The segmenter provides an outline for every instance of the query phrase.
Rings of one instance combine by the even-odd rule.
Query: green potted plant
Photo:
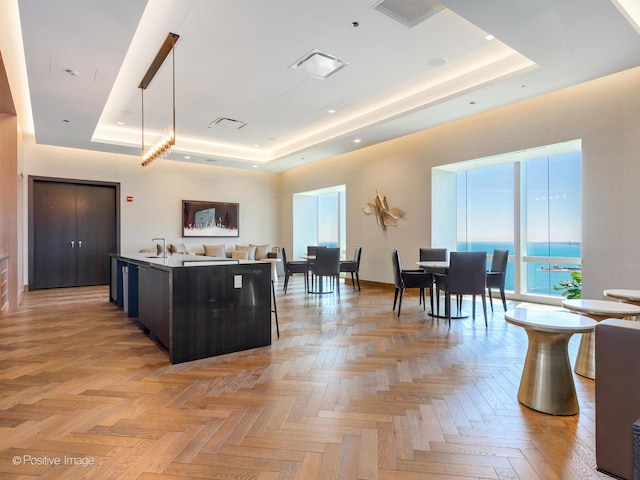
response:
[[[560,281],[559,285],[553,286],[554,290],[563,290],[562,295],[569,299],[581,299],[581,271],[573,271],[571,274],[571,279],[565,280]]]

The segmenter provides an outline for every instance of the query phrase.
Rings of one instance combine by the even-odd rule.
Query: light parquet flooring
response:
[[[417,296],[406,295],[400,319],[391,310],[394,291],[365,286],[360,293],[342,284],[342,295],[306,295],[300,278],[292,278],[286,296],[279,287],[277,297],[281,337],[276,339],[274,322],[272,346],[171,366],[166,352],[138,329],[136,322],[108,301],[107,286],[27,292],[19,310],[0,319],[0,479],[129,479],[152,480],[201,479],[321,479],[407,480],[538,479],[578,480],[610,478],[595,471],[594,381],[574,375],[581,409],[577,416],[557,417],[541,414],[519,405],[516,396],[527,344],[524,330],[506,323],[499,305],[485,330],[483,318],[454,320],[449,330],[446,320],[434,320],[418,306]],[[575,355],[577,338],[573,338],[569,347]]]

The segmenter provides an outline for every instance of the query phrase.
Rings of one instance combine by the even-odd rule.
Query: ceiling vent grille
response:
[[[239,130],[247,125],[247,123],[240,121],[224,117],[218,117],[217,119],[211,122],[208,126],[208,128],[213,128],[213,127],[229,129],[235,130]]]
[[[396,21],[410,28],[414,27],[445,8],[434,0],[382,0],[373,7],[374,9]]]
[[[314,49],[313,49],[291,65],[288,67],[313,77],[321,79],[325,79],[339,70],[348,65],[349,64],[333,55]]]

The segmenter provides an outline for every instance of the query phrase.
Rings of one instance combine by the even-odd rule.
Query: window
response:
[[[346,249],[346,227],[345,186],[341,185],[318,190],[293,194],[293,254],[292,259],[305,254],[309,245],[317,245],[331,247],[339,247],[343,257]]]
[[[446,246],[452,250],[465,251],[486,251],[490,256],[494,248],[509,249],[510,257],[505,287],[519,296],[560,296],[562,292],[553,288],[562,280],[569,279],[572,271],[580,270],[581,254],[581,153],[579,140],[523,152],[519,152],[494,158],[477,160],[436,168],[433,172],[433,196],[441,200],[434,202],[432,243],[433,247]],[[436,211],[443,206],[443,198],[455,206],[455,222],[447,221],[444,213]]]

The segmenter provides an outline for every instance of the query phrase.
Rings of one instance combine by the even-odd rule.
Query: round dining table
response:
[[[613,298],[621,302],[628,303],[640,306],[640,290],[628,289],[605,289],[603,293],[605,297]]]
[[[521,404],[540,412],[556,415],[573,415],[580,411],[568,353],[568,341],[574,333],[588,334],[593,331],[597,322],[590,318],[565,311],[518,308],[505,311],[505,320],[509,323],[524,328],[528,337],[528,347],[518,393],[518,400]]]
[[[566,299],[562,301],[562,306],[566,309],[586,316],[598,322],[608,318],[627,319],[640,315],[640,306],[616,301],[599,300],[591,299]],[[578,374],[587,378],[596,379],[595,364],[595,338],[593,333],[584,333],[582,336],[574,370]]]

